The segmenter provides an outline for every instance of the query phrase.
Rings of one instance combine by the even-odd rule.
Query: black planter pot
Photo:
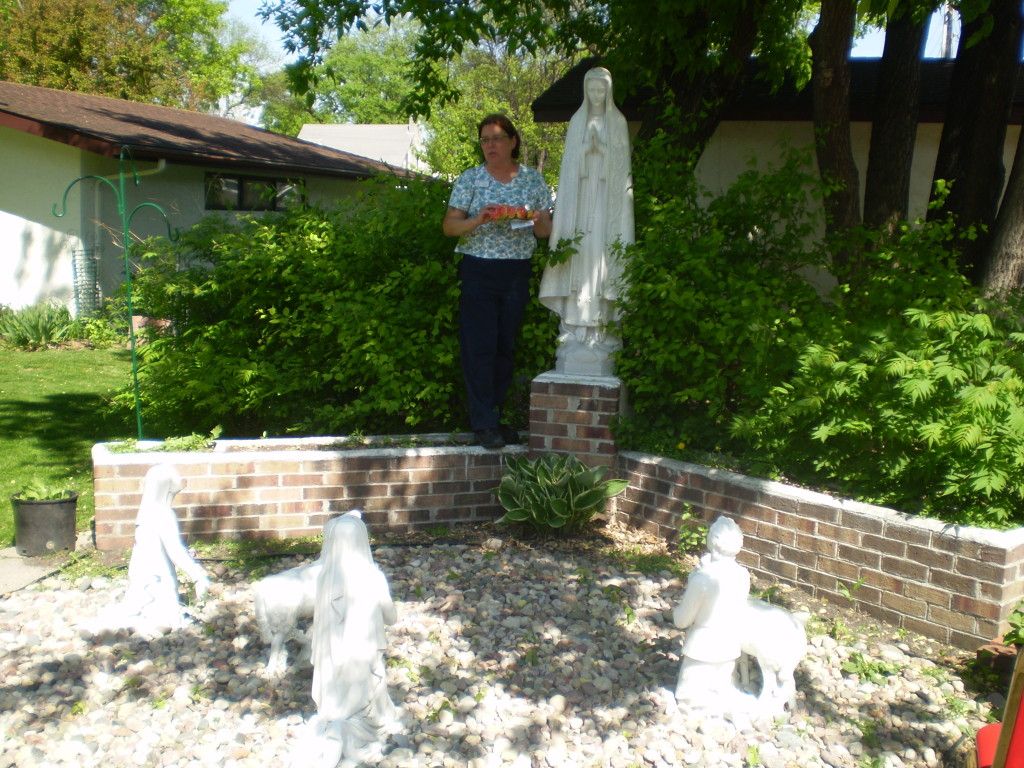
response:
[[[75,528],[78,493],[73,491],[70,496],[61,499],[41,500],[26,500],[19,498],[17,494],[11,497],[11,501],[14,513],[15,547],[19,555],[26,557],[32,557],[64,551],[71,551],[75,550],[76,532]]]

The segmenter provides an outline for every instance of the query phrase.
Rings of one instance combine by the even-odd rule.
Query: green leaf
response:
[[[616,496],[623,492],[628,486],[628,481],[621,479],[614,479],[606,482],[604,489],[604,495],[608,498]]]

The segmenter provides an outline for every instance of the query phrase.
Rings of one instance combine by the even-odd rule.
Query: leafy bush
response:
[[[972,237],[970,230],[959,234],[950,220],[904,227],[901,236],[868,252],[858,285],[840,285],[832,321],[802,350],[795,376],[777,382],[757,413],[736,418],[732,431],[779,472],[801,482],[825,485],[861,499],[954,522],[1000,527],[1024,522],[1024,327],[1020,308],[981,300],[957,271],[950,245],[955,237]]]
[[[497,491],[498,499],[507,513],[497,522],[521,524],[539,533],[576,533],[588,524],[596,513],[604,509],[606,500],[622,492],[628,483],[624,480],[603,480],[606,467],[589,468],[573,455],[545,454],[534,460],[524,457],[506,456],[508,471],[503,477]]]
[[[149,430],[159,433],[205,432],[221,423],[227,435],[278,433],[332,434],[360,431],[371,434],[454,429],[465,423],[457,327],[458,288],[453,240],[444,237],[440,227],[450,187],[440,183],[410,182],[396,188],[394,179],[365,183],[360,193],[331,210],[301,208],[236,223],[210,218],[173,243],[151,241],[136,281],[138,302],[150,315],[172,320],[175,334],[157,338],[141,348],[140,376],[144,413]],[[526,381],[552,365],[555,330],[554,316],[534,301],[521,339],[518,378]],[[126,407],[131,397],[125,392],[120,399]],[[522,423],[525,411],[510,422]]]
[[[832,484],[863,499],[955,522],[1002,526],[1024,523],[1024,324],[1018,315],[991,312],[978,300],[973,311],[909,308],[899,318],[866,334],[851,331],[828,343],[808,345],[794,377],[776,387],[755,417],[738,419],[735,428],[788,474],[801,481]]]
[[[0,338],[10,345],[21,349],[32,350],[44,349],[65,339],[72,322],[70,314],[66,306],[55,302],[42,302],[25,308],[0,313]]]
[[[74,319],[68,329],[67,338],[88,342],[92,347],[101,349],[128,344],[128,321],[126,305],[122,295],[115,298],[106,299],[101,307],[92,314]]]
[[[791,373],[799,353],[826,309],[805,276],[805,268],[818,266],[821,258],[813,240],[814,221],[808,212],[813,184],[800,155],[790,154],[782,166],[768,173],[746,172],[723,196],[707,202],[689,172],[667,163],[659,160],[663,151],[657,141],[639,165],[637,180],[637,244],[628,248],[623,305],[623,349],[617,359],[617,372],[628,388],[634,414],[617,427],[619,443],[671,456],[682,447],[699,446],[705,450],[729,450],[727,427],[734,415],[756,407],[774,384]]]

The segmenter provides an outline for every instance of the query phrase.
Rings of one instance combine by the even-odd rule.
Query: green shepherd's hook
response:
[[[118,183],[116,187],[109,178],[97,175],[85,175],[74,180],[65,188],[59,210],[55,203],[52,207],[53,216],[60,217],[66,216],[68,194],[75,185],[82,181],[93,180],[107,185],[114,194],[122,226],[122,240],[128,316],[134,403],[137,427],[137,438],[143,440],[143,427],[141,409],[135,329],[132,321],[133,311],[129,240],[131,223],[136,213],[147,208],[155,210],[163,219],[167,226],[168,236],[173,242],[177,236],[172,232],[167,214],[159,205],[151,202],[143,202],[128,210],[127,206],[126,165],[130,167],[130,174],[136,187],[141,185],[141,180],[134,163],[129,146],[123,145],[120,151],[119,160]]]

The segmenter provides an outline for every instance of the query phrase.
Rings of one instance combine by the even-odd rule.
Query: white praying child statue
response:
[[[609,325],[618,318],[616,306],[622,274],[619,250],[635,241],[629,133],[626,119],[614,104],[611,73],[600,67],[589,70],[584,77],[584,102],[570,120],[561,167],[549,246],[578,238],[575,253],[567,261],[546,267],[540,287],[539,300],[560,317],[560,334],[556,370],[561,373],[592,375],[612,374],[611,354],[621,345],[609,332]]]
[[[700,566],[690,574],[683,597],[674,610],[673,616],[676,627],[687,630],[682,649],[683,659],[679,673],[675,695],[679,704],[697,708],[711,708],[726,711],[747,707],[744,695],[733,685],[733,673],[740,654],[750,586],[749,572],[734,560],[742,546],[742,533],[735,522],[723,515],[710,526],[707,537],[708,553],[702,558]]]
[[[107,610],[89,627],[95,631],[127,628],[148,636],[154,636],[183,627],[188,617],[179,599],[176,569],[181,570],[194,582],[197,599],[203,599],[209,587],[209,579],[204,569],[192,557],[183,544],[177,518],[171,504],[172,499],[183,487],[183,481],[176,469],[167,463],[149,468],[144,478],[142,497],[135,524],[135,538],[128,569],[128,585],[123,603]]]
[[[332,768],[337,765],[356,765],[380,756],[386,735],[398,729],[397,711],[388,693],[384,653],[386,649],[386,626],[393,624],[397,617],[386,577],[374,563],[369,546],[367,528],[356,511],[329,520],[325,526],[324,541],[320,558],[321,570],[316,589],[312,636],[313,681],[312,697],[317,706],[317,715],[310,722],[310,733],[294,764]]]

